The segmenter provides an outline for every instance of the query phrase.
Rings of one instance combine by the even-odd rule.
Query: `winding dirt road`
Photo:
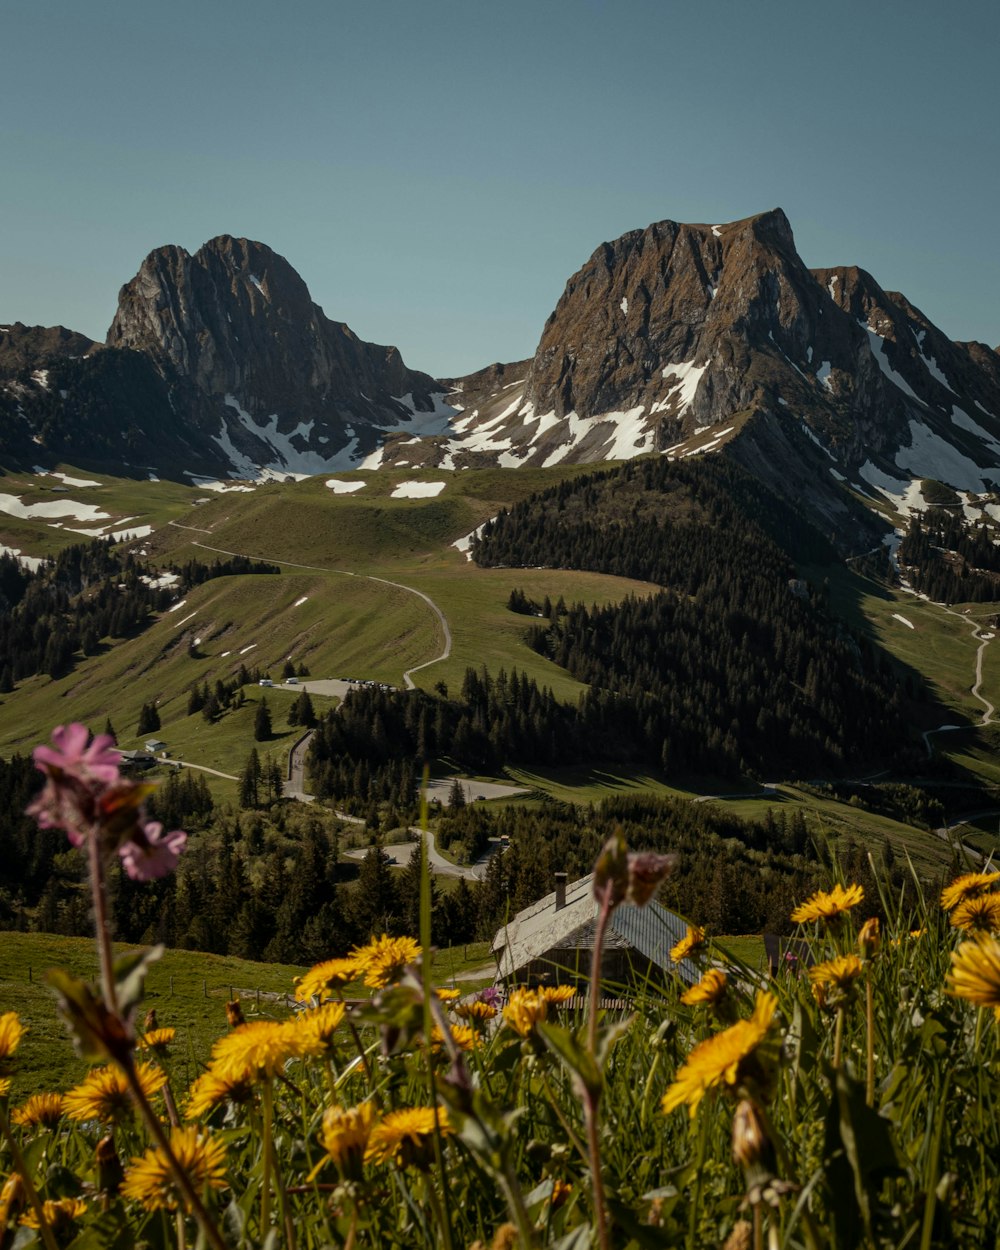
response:
[[[984,727],[994,722],[996,707],[981,693],[983,658],[986,647],[996,638],[994,630],[984,630],[979,624],[963,614],[941,604],[933,604],[949,615],[954,616],[967,626],[971,626],[971,636],[980,643],[976,653],[975,672],[975,679],[970,689],[971,696],[982,704],[984,710],[978,727]],[[966,726],[946,724],[924,732],[922,736],[929,758],[933,757],[933,749],[930,741],[931,735],[968,728]]]

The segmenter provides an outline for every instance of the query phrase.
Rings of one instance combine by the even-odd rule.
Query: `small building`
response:
[[[492,948],[497,964],[497,981],[509,986],[563,983],[585,987],[590,977],[598,908],[593,892],[593,873],[568,884],[565,873],[555,873],[555,890],[519,913],[497,933]],[[701,973],[690,958],[674,965],[668,952],[686,935],[688,923],[653,900],[641,908],[626,902],[614,908],[607,927],[601,970],[602,982],[610,986],[630,984],[644,979],[661,982],[676,975],[686,984],[698,983]]]
[[[144,744],[146,751],[154,753],[160,751],[164,751],[168,747],[166,743],[160,740],[153,739],[145,742]]]
[[[122,763],[121,767],[125,771],[143,771],[154,766],[157,762],[154,756],[147,751],[135,750],[120,750]]]

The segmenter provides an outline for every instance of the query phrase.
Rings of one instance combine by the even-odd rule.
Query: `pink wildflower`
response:
[[[32,752],[35,764],[47,777],[45,787],[27,809],[28,814],[34,816],[42,828],[63,828],[74,845],[81,846],[86,830],[94,824],[97,817],[97,801],[102,791],[118,782],[120,754],[113,748],[113,739],[108,735],[97,735],[91,743],[89,731],[80,723],[57,727],[52,734],[53,746],[39,746]]]
[[[187,833],[177,830],[164,834],[162,823],[150,820],[141,827],[141,836],[125,843],[119,847],[119,854],[126,872],[133,880],[149,880],[162,877],[173,871],[187,840]]]
[[[89,730],[82,723],[74,723],[68,726],[57,726],[52,733],[53,746],[37,746],[33,752],[33,758],[37,767],[52,777],[54,769],[74,776],[83,781],[92,780],[110,784],[118,779],[121,755],[114,747],[114,739],[108,734],[97,734],[91,742]]]
[[[104,853],[118,852],[128,875],[137,881],[161,877],[172,871],[188,837],[182,830],[164,834],[162,823],[145,820],[144,800],[155,787],[119,777],[120,754],[113,748],[113,738],[102,734],[90,741],[89,731],[79,722],[53,730],[53,746],[38,746],[33,753],[36,766],[46,775],[46,786],[26,810],[42,828],[63,828],[73,846],[81,846],[89,834],[95,837]]]

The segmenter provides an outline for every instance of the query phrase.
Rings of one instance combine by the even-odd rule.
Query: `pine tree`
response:
[[[269,740],[272,735],[272,721],[266,698],[262,698],[256,712],[254,726],[254,736],[256,741],[260,742]]]
[[[239,782],[239,801],[242,808],[256,808],[259,804],[261,775],[262,771],[257,749],[253,748],[249,755]]]
[[[154,732],[160,729],[161,725],[160,718],[154,702],[142,704],[138,722],[137,731],[139,736]]]
[[[293,706],[294,714],[296,718],[294,722],[289,714],[289,724],[297,724],[307,728],[313,728],[317,723],[317,718],[311,698],[307,691],[303,690]]]

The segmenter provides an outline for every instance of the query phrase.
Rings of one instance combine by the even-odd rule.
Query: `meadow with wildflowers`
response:
[[[718,954],[695,918],[672,956],[700,961],[701,980],[686,988],[649,982],[630,988],[627,1009],[600,1011],[600,956],[609,917],[625,901],[644,906],[676,866],[673,855],[631,852],[613,836],[595,864],[594,969],[589,996],[559,985],[465,994],[433,985],[430,964],[430,880],[425,864],[420,934],[379,937],[315,964],[290,987],[299,1009],[286,1019],[245,1015],[236,1002],[201,1074],[184,1089],[172,1072],[173,1026],[142,1013],[142,979],[157,950],[114,958],[107,923],[106,870],[115,856],[138,883],[171,871],[184,849],[185,836],[145,817],[146,785],[121,778],[112,743],[73,724],[34,753],[46,785],[32,807],[39,824],[61,828],[89,862],[101,980],[95,987],[57,970],[48,977],[75,1045],[94,1065],[78,1085],[11,1100],[10,1080],[26,1030],[15,1012],[0,1010],[0,1246],[66,1247],[351,1248],[673,1247],[975,1247],[994,1244],[1000,1223],[1000,1121],[997,1096],[1000,953],[995,872],[966,872],[932,900],[916,886],[904,898],[869,897],[857,882],[833,881],[795,907],[799,955],[770,977]],[[363,1003],[346,1001],[343,988],[361,979],[372,993]]]

